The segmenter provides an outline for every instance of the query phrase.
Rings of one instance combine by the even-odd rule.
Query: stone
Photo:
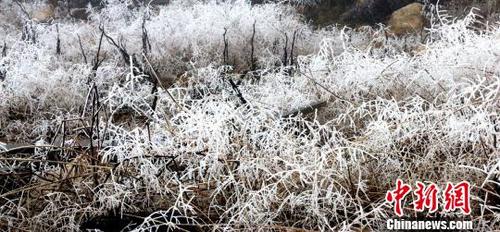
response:
[[[344,23],[351,24],[374,24],[386,21],[389,16],[395,11],[405,6],[414,2],[416,0],[355,0],[349,8],[341,15],[341,19]]]
[[[395,36],[400,36],[412,33],[420,33],[423,29],[425,23],[425,19],[422,13],[423,5],[419,3],[413,3],[393,12],[388,22],[389,29]]]
[[[359,25],[374,24],[386,21],[391,14],[393,12],[398,9],[416,1],[417,0],[321,0],[318,4],[306,5],[297,5],[298,11],[304,15],[306,19],[311,20],[318,26],[326,26],[338,23],[350,25]]]
[[[93,7],[95,7],[100,5],[103,3],[99,0],[67,0],[67,5],[70,9],[81,8],[85,8],[89,5],[91,5]]]
[[[89,15],[86,8],[74,8],[70,10],[70,16],[77,19],[87,20]]]
[[[37,22],[45,23],[49,22],[55,18],[55,8],[53,5],[49,4],[43,4],[35,9],[32,13],[32,19]]]

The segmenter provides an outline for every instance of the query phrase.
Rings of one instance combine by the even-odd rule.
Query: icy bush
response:
[[[122,4],[115,4],[92,16],[96,24],[102,24],[112,35],[123,39],[124,46],[132,53],[141,54],[143,47],[142,34],[143,26],[146,31],[152,57],[159,65],[163,75],[176,75],[186,69],[186,62],[191,66],[201,68],[213,63],[223,64],[224,36],[228,44],[228,56],[226,62],[233,65],[239,70],[248,69],[251,65],[252,46],[253,46],[255,62],[263,64],[272,59],[273,64],[282,62],[282,53],[285,48],[289,54],[294,51],[295,55],[312,53],[317,47],[315,41],[319,42],[320,38],[311,31],[310,27],[303,23],[291,7],[279,4],[251,5],[242,0],[218,3],[212,0],[208,3],[175,1],[166,7],[156,10],[148,8],[142,8],[132,11]]]
[[[95,228],[100,220],[114,216],[128,222],[127,230],[144,231],[167,230],[295,230],[348,231],[367,228],[377,231],[393,213],[383,199],[398,177],[409,181],[428,180],[438,184],[466,180],[474,184],[472,191],[473,215],[480,215],[482,230],[498,229],[498,191],[500,159],[498,151],[500,67],[499,26],[482,31],[471,30],[475,15],[433,26],[426,37],[391,38],[385,36],[385,28],[335,28],[315,32],[290,8],[275,4],[253,6],[244,2],[175,2],[165,7],[129,9],[126,2],[114,1],[107,8],[93,12],[89,22],[58,21],[51,24],[30,23],[35,40],[18,40],[23,32],[12,28],[5,36],[9,50],[0,60],[0,69],[6,76],[0,83],[0,129],[7,140],[33,142],[36,146],[32,154],[0,154],[0,175],[8,176],[0,191],[0,228],[7,230],[74,231]],[[293,62],[283,63],[284,44],[288,35],[288,56],[295,30],[297,33]],[[254,21],[256,26],[254,55],[260,65],[248,72]],[[151,49],[143,50],[143,15]],[[167,84],[156,81],[169,72],[178,75]],[[224,63],[224,31],[228,42],[229,59]],[[111,40],[136,59],[124,58]],[[58,30],[62,51],[56,50]],[[21,174],[13,179],[11,173]]]

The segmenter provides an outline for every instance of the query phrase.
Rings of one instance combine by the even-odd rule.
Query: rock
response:
[[[44,4],[40,6],[32,12],[32,19],[37,22],[46,23],[54,19],[55,17],[55,8],[53,5],[49,4]]]
[[[393,12],[388,22],[389,29],[394,35],[399,36],[411,33],[419,33],[423,30],[425,19],[422,13],[423,5],[419,3],[413,3]]]
[[[77,19],[87,20],[89,15],[86,8],[74,8],[70,10],[70,16]]]
[[[299,12],[303,14],[307,20],[311,20],[315,25],[320,27],[325,26],[331,25],[339,22],[342,14],[349,8],[352,3],[349,1],[324,0],[323,0],[317,4],[313,5],[301,5],[297,6]]]
[[[415,0],[356,0],[352,5],[346,12],[342,14],[341,19],[345,22],[349,24],[373,24],[381,22],[386,20],[389,15],[395,11],[411,3],[415,2]]]
[[[417,45],[411,48],[410,53],[411,54],[414,56],[419,56],[423,55],[427,52],[428,48],[426,45],[422,44],[417,44]]]
[[[102,1],[98,0],[67,0],[67,5],[69,8],[70,9],[81,8],[85,8],[90,5],[89,4],[93,7],[99,6],[99,5],[103,4]]]
[[[321,0],[318,4],[308,5],[300,5],[297,7],[299,12],[303,14],[308,20],[312,20],[317,26],[326,26],[338,23],[351,25],[368,24],[376,24],[387,20],[391,13],[398,9],[416,1],[417,0]]]

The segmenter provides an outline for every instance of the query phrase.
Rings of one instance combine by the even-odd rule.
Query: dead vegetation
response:
[[[470,27],[477,22],[473,13],[460,20],[452,20],[437,11],[426,34],[400,38],[387,36],[387,28],[337,28],[314,30],[302,22],[291,8],[278,4],[254,6],[244,2],[228,3],[189,3],[178,1],[153,12],[148,7],[129,9],[126,3],[118,2],[91,14],[89,22],[61,21],[46,23],[33,22],[20,12],[24,27],[8,26],[0,41],[5,41],[0,62],[0,131],[6,143],[0,154],[0,229],[8,231],[77,231],[89,229],[136,231],[163,231],[167,230],[212,231],[322,231],[381,230],[393,211],[383,198],[397,178],[441,183],[466,180],[473,184],[473,213],[463,218],[474,221],[478,231],[498,229],[499,207],[499,118],[500,58],[498,25],[489,25],[480,32]],[[416,47],[424,48],[416,55],[409,53]],[[454,212],[430,216],[457,216]]]

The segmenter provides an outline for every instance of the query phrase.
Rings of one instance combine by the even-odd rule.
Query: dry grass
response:
[[[0,129],[6,140],[29,145],[14,151],[0,152],[0,229],[10,231],[76,231],[92,228],[144,231],[166,230],[289,231],[324,231],[379,230],[385,228],[385,219],[393,217],[392,209],[383,199],[398,177],[408,182],[431,181],[438,184],[466,180],[472,183],[472,214],[463,218],[475,221],[477,231],[498,229],[500,156],[498,147],[500,70],[500,28],[495,24],[479,32],[470,27],[476,22],[473,13],[460,20],[451,20],[438,13],[425,37],[390,38],[385,36],[385,28],[311,30],[289,7],[273,4],[252,7],[245,3],[177,3],[154,10],[147,8],[128,9],[124,3],[115,2],[86,22],[72,22],[63,18],[49,24],[32,23],[21,14],[13,22],[22,21],[29,30],[20,41],[23,30],[6,20],[5,34],[0,34],[0,41],[6,41],[7,53],[0,58],[0,69],[6,76],[0,83]],[[176,73],[168,85],[156,81],[169,73]],[[57,26],[61,43],[61,54],[56,53]],[[252,70],[251,47],[258,65]],[[151,47],[143,46],[144,32]],[[461,216],[448,213],[440,216]]]

